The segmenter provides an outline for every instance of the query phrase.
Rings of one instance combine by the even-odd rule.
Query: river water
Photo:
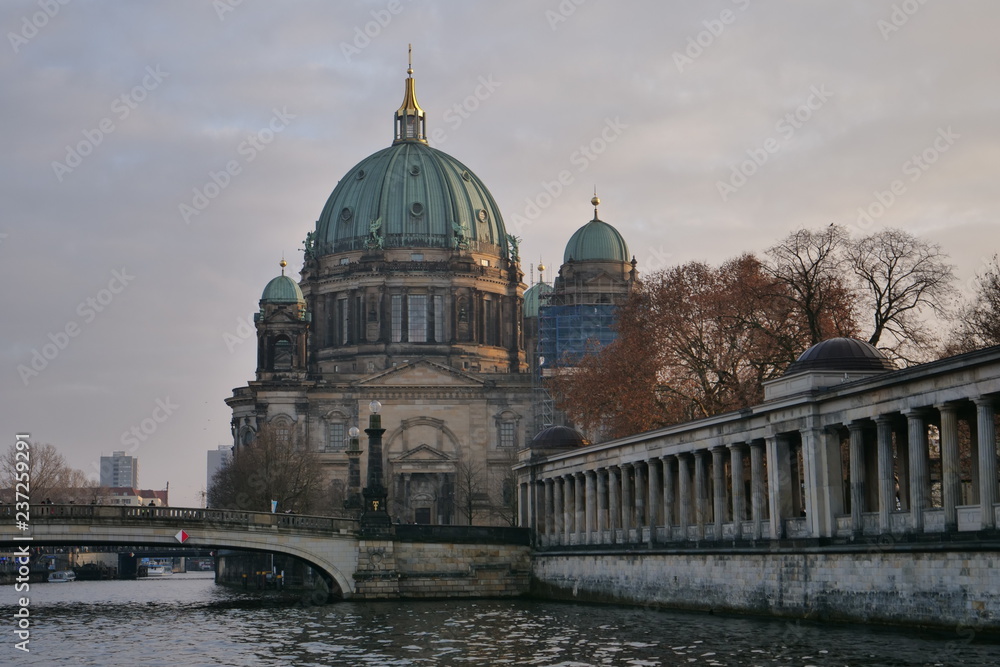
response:
[[[262,601],[251,594],[214,585],[211,573],[192,573],[156,579],[32,584],[28,594],[31,619],[30,654],[15,650],[12,617],[18,595],[9,584],[0,593],[0,612],[6,625],[0,657],[1,665],[195,666],[350,665],[533,665],[575,667],[594,665],[727,665],[907,666],[914,665],[1000,665],[1000,644],[988,642],[968,630],[933,634],[861,627],[630,608],[518,600],[419,602],[346,602],[321,606]]]

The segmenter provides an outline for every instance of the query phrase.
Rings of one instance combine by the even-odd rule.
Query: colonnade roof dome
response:
[[[864,341],[852,338],[840,337],[823,341],[809,348],[794,362],[786,370],[785,375],[808,371],[868,371],[891,371],[897,369],[892,361],[872,345]]]
[[[591,444],[582,435],[570,427],[562,426],[550,426],[537,434],[531,441],[530,446],[533,449],[564,448],[577,448]]]
[[[356,250],[395,248],[460,248],[509,258],[508,237],[499,208],[485,184],[459,160],[427,145],[424,110],[416,102],[413,76],[407,76],[403,103],[395,113],[395,138],[392,145],[365,158],[348,171],[333,190],[317,222],[314,242],[315,254],[320,256]]]
[[[630,257],[629,249],[622,235],[611,225],[599,219],[597,208],[600,202],[599,198],[595,195],[591,201],[594,206],[594,218],[576,231],[571,237],[567,244],[564,252],[563,263],[567,262],[571,259],[575,261],[613,261],[628,262]]]

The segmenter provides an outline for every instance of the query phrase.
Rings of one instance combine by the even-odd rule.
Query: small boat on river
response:
[[[51,572],[48,577],[48,582],[53,583],[60,583],[74,581],[76,580],[76,576],[73,570],[61,570]]]

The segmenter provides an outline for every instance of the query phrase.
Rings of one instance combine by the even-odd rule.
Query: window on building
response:
[[[391,295],[391,342],[400,342],[402,339],[402,295]]]
[[[514,421],[501,421],[499,428],[499,447],[510,448],[515,447],[516,433],[516,425]]]
[[[344,423],[329,423],[328,434],[327,451],[340,451],[346,449],[346,431]]]
[[[427,295],[408,295],[408,338],[409,342],[427,342]]]
[[[286,423],[280,423],[275,426],[275,435],[277,442],[284,444],[290,443],[291,433],[290,426]]]

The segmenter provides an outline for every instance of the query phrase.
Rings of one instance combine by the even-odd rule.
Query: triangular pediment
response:
[[[411,362],[380,372],[358,381],[359,386],[415,387],[480,387],[484,385],[484,381],[468,373],[426,360],[423,359]]]
[[[600,273],[586,280],[584,284],[591,286],[618,286],[624,284],[624,282],[621,278],[617,278],[602,270]]]
[[[421,444],[392,460],[397,463],[410,462],[428,462],[451,461],[449,457],[440,451],[426,444]]]

